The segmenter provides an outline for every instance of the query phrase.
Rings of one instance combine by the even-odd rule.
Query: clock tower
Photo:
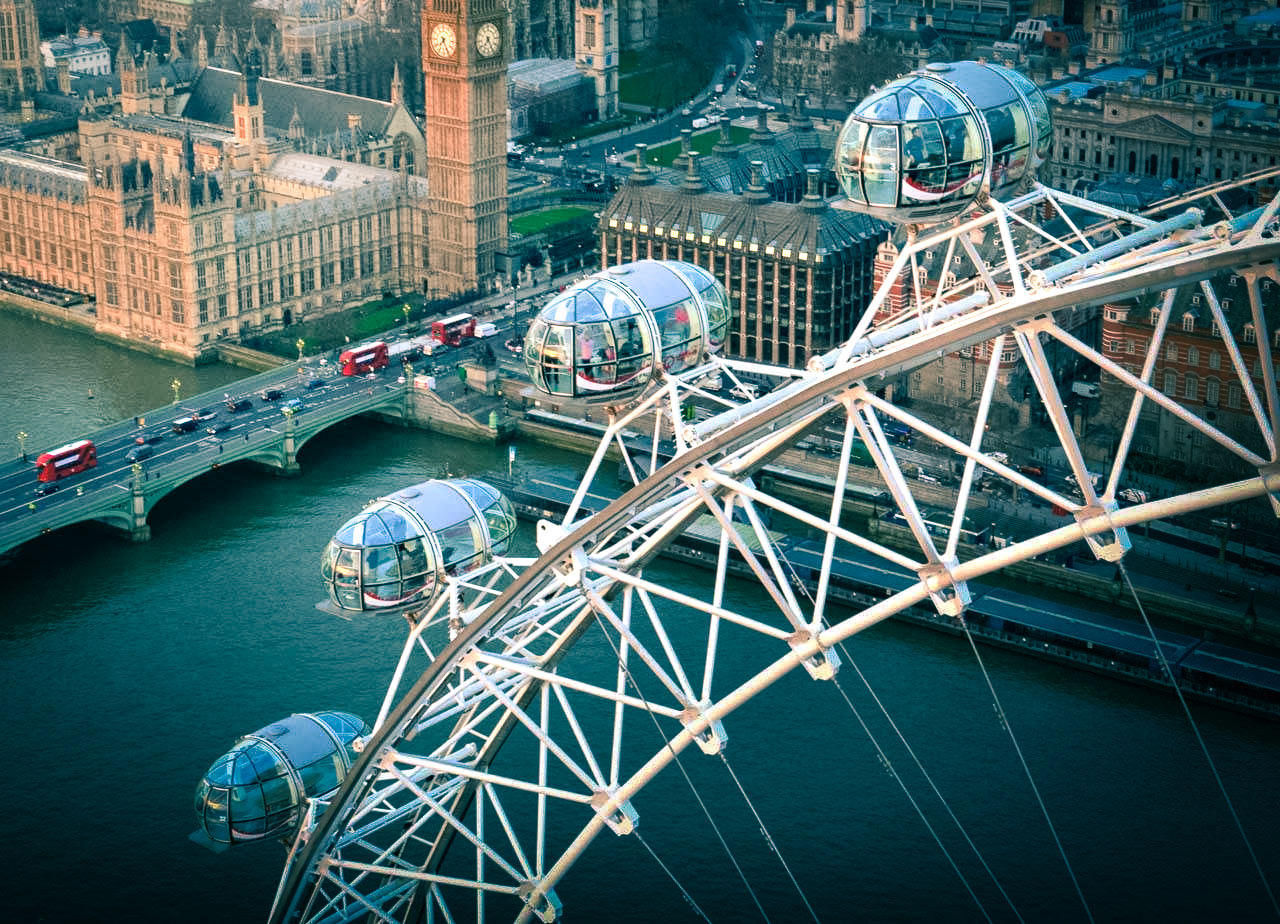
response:
[[[423,0],[421,18],[426,120],[427,176],[430,199],[428,223],[429,273],[435,295],[462,294],[488,288],[502,269],[499,262],[507,247],[507,194],[506,145],[508,134],[507,76],[508,43],[506,6],[501,0]]]

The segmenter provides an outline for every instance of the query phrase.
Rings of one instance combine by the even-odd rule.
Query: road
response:
[[[399,370],[393,366],[366,377],[341,375],[339,368],[326,360],[312,356],[299,365],[290,364],[274,372],[247,380],[252,389],[202,394],[146,413],[132,421],[122,421],[88,435],[97,447],[98,464],[92,469],[60,479],[54,492],[39,496],[34,459],[49,447],[30,447],[27,463],[18,458],[0,465],[0,528],[35,509],[74,504],[77,498],[102,490],[128,490],[133,476],[131,453],[147,445],[153,454],[138,462],[145,476],[161,467],[201,452],[218,451],[221,444],[278,433],[284,418],[284,405],[297,400],[296,413],[344,401],[371,388],[393,381]],[[191,416],[201,417],[194,432],[180,432],[174,428],[174,420]],[[231,411],[228,404],[247,399],[249,406],[241,411]],[[269,388],[279,392],[279,396],[267,401],[263,396]]]

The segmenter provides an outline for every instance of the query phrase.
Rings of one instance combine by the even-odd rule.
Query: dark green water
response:
[[[195,781],[238,736],[292,712],[335,707],[373,718],[400,649],[400,620],[344,622],[319,613],[318,553],[337,526],[370,499],[421,479],[444,463],[457,475],[506,470],[506,451],[359,420],[336,428],[304,447],[301,477],[285,480],[244,467],[215,472],[164,500],[152,516],[153,541],[133,546],[114,533],[85,527],[47,538],[0,571],[0,689],[9,718],[0,806],[0,866],[7,872],[6,917],[22,921],[254,921],[267,915],[283,855],[274,844],[213,855],[189,842]],[[1168,696],[1012,655],[982,652],[1096,921],[1276,920],[1184,716]],[[980,921],[983,916],[893,780],[836,689],[797,675],[729,718],[727,756],[822,921]],[[1029,922],[1087,919],[966,645],[913,627],[886,624],[856,639],[847,647]],[[216,389],[240,373],[220,367],[192,370],[120,352],[73,335],[0,314],[0,446],[10,446],[18,428],[49,444],[171,400],[170,380]],[[637,799],[643,836],[715,922],[762,920],[678,773],[672,772]],[[1280,881],[1280,727],[1202,706],[1192,707],[1265,872]],[[637,839],[604,835],[560,888],[567,920],[653,922],[697,919]],[[810,919],[719,759],[689,756],[684,762],[774,922]],[[996,921],[1013,920],[897,746],[889,752]],[[848,664],[839,682],[879,737],[887,731]],[[519,462],[533,471],[564,466],[564,456],[521,445]],[[663,564],[658,576],[675,584],[703,579],[700,574]]]

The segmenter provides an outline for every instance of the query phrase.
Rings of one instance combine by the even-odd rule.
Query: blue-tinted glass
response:
[[[962,99],[952,89],[929,79],[919,79],[912,84],[912,89],[921,95],[936,115],[940,118],[963,114],[967,109]]]
[[[217,821],[206,818],[204,823],[204,827],[206,832],[212,840],[225,844],[231,843],[231,835],[230,830],[224,819]]]
[[[230,785],[232,781],[232,770],[235,758],[235,751],[221,757],[212,765],[207,773],[206,778],[211,785],[224,787]]]
[[[897,120],[901,118],[897,97],[897,86],[892,84],[870,97],[858,106],[856,111],[859,115],[869,119],[889,121]]]
[[[363,525],[364,517],[362,513],[353,518],[341,527],[335,535],[335,540],[344,545],[357,545],[361,543],[363,535]]]
[[[325,728],[310,716],[294,715],[272,726],[268,731],[273,742],[295,767],[311,763],[321,756],[331,754],[335,749],[335,744]]]
[[[387,545],[368,547],[364,550],[362,580],[364,584],[384,583],[398,580],[400,576],[397,558],[394,547]]]
[[[261,818],[265,816],[266,810],[261,789],[257,784],[236,787],[231,790],[230,816],[239,826],[245,819],[254,818]]]
[[[331,755],[300,768],[300,773],[303,783],[304,791],[309,795],[313,795],[328,792],[337,787],[339,780],[339,773],[340,769],[337,765],[335,757]]]
[[[243,819],[237,818],[234,825],[237,835],[245,837],[263,837],[267,832],[266,818],[258,817],[250,819]]]
[[[401,573],[406,580],[420,579],[426,572],[434,570],[428,560],[425,542],[421,539],[409,539],[399,546],[400,567]]]
[[[366,521],[363,544],[367,546],[382,545],[392,543],[392,536],[378,515],[374,514],[369,516]]]
[[[265,807],[268,812],[276,812],[288,809],[294,806],[296,800],[293,785],[287,777],[281,777],[263,782],[261,786]]]
[[[606,313],[603,306],[592,291],[588,289],[578,293],[575,302],[576,313],[574,320],[579,323],[606,320]]]

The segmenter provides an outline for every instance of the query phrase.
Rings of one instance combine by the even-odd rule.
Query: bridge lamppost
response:
[[[182,384],[180,380],[175,378],[171,383],[171,387],[173,391],[174,398],[172,403],[177,404],[180,399],[180,390]]]
[[[298,359],[300,363],[302,361],[306,344],[304,339],[300,338],[294,343],[298,351]]]
[[[404,316],[404,322],[406,326],[408,325],[411,309],[410,303],[402,303],[401,309]]]
[[[17,434],[17,440],[19,444],[22,462],[28,461],[27,451],[26,453],[25,443],[29,436],[27,432],[20,430]]]

